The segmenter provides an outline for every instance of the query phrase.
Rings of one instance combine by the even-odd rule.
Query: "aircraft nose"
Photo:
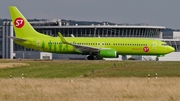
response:
[[[169,46],[168,49],[169,52],[174,52],[175,50],[173,47]]]

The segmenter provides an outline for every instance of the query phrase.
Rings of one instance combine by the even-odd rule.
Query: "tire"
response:
[[[94,56],[90,55],[87,57],[87,60],[94,60]]]

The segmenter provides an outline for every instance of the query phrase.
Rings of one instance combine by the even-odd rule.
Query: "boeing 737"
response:
[[[15,6],[10,6],[9,8],[10,14],[15,32],[15,36],[6,36],[14,40],[15,43],[23,46],[27,48],[30,48],[41,51],[54,53],[65,54],[78,54],[87,55],[87,59],[90,60],[106,58],[115,58],[119,56],[117,55],[154,55],[158,57],[163,56],[174,51],[175,49],[164,42],[160,40],[153,39],[139,38],[116,38],[90,37],[92,38],[86,37],[63,37],[61,33],[59,31],[58,33],[59,37],[54,37],[40,33],[35,30],[21,13]]]

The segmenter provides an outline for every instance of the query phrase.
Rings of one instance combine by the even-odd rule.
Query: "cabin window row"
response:
[[[128,46],[147,46],[147,44],[134,44],[120,43],[113,43],[113,45],[125,46],[123,45]],[[73,43],[71,44],[84,45],[100,45],[100,43]],[[62,44],[62,42],[50,42],[47,44]],[[110,43],[102,43],[102,45],[110,45]]]
[[[71,44],[82,45],[100,45],[100,43],[73,43]],[[48,42],[48,44],[62,44],[62,42]],[[102,45],[110,45],[110,43],[102,43]]]
[[[147,44],[129,44],[125,43],[127,44],[123,43],[113,43],[113,45],[117,45],[124,46],[122,45],[129,46],[147,46]]]
[[[62,42],[48,42],[48,44],[62,44]]]

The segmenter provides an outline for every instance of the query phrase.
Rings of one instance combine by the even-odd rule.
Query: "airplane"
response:
[[[54,53],[65,54],[78,54],[87,55],[87,59],[90,60],[100,59],[105,58],[117,58],[119,54],[120,55],[152,55],[157,56],[157,62],[159,59],[158,57],[163,56],[169,53],[174,52],[175,49],[167,44],[167,43],[160,40],[143,38],[123,38],[93,37],[63,37],[61,33],[59,31],[58,33],[58,37],[53,37],[36,31],[30,24],[18,9],[17,7],[13,6],[9,6],[10,15],[13,23],[13,27],[15,31],[15,36],[6,36],[14,40],[15,43],[23,46],[27,48],[30,48],[41,51]]]

